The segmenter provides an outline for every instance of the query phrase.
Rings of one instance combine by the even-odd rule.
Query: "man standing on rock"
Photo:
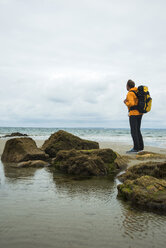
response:
[[[130,150],[126,152],[129,153],[135,153],[144,149],[144,145],[142,135],[140,130],[141,126],[141,122],[143,114],[141,113],[137,110],[130,110],[131,107],[137,105],[138,105],[138,99],[135,93],[133,92],[137,92],[137,87],[135,87],[135,83],[131,80],[128,80],[126,87],[128,92],[128,93],[124,102],[128,108],[129,112],[129,119],[131,134],[133,141],[133,148]]]

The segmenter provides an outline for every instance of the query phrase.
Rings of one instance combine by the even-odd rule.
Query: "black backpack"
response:
[[[146,86],[142,86],[142,85],[138,87],[137,91],[132,91],[130,92],[134,92],[138,99],[138,105],[137,105],[130,107],[130,110],[137,110],[141,113],[146,113],[150,111],[152,106],[152,98],[150,96],[150,92],[149,94],[148,87]]]

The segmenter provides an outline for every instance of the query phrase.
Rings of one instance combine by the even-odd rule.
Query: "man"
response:
[[[129,112],[129,119],[131,134],[133,141],[133,148],[129,151],[126,152],[129,153],[135,153],[144,149],[144,145],[142,135],[140,130],[141,126],[141,122],[143,114],[141,113],[137,110],[130,110],[131,107],[137,105],[138,105],[138,99],[136,95],[133,91],[137,92],[137,87],[136,89],[135,84],[132,80],[128,80],[126,87],[128,92],[128,93],[124,102],[128,108]]]

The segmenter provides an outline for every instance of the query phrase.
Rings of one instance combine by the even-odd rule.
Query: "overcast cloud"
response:
[[[51,0],[0,0],[0,121],[0,126],[30,126],[53,127],[128,127],[127,109],[123,102],[127,92],[125,87],[128,79],[133,79],[137,85],[142,84],[148,85],[153,99],[153,107],[151,113],[144,116],[143,127],[166,127],[166,28],[166,0]]]

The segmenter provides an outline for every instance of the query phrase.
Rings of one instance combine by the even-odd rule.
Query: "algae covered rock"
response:
[[[3,162],[10,163],[17,163],[22,161],[35,160],[44,160],[48,159],[48,155],[43,151],[37,147],[35,142],[33,139],[29,138],[15,138],[8,140],[5,145],[3,153],[1,158]]]
[[[104,176],[118,173],[120,169],[117,166],[114,162],[117,157],[116,153],[113,150],[109,149],[99,149],[88,151],[80,150],[76,150],[72,149],[74,150],[63,150],[58,152],[56,158],[53,159],[52,164],[59,170],[67,174],[79,175],[84,176]]]
[[[158,178],[166,178],[166,162],[148,162],[146,163],[142,163],[131,167],[127,169],[127,171],[123,174],[118,177],[122,182],[128,179],[132,180],[140,177],[144,175],[147,175],[152,176]]]
[[[118,186],[118,196],[121,197],[142,208],[150,209],[155,210],[161,210],[166,211],[166,180],[162,179],[158,179],[150,176],[143,176],[139,178],[134,180],[126,180],[123,184],[119,185]]]
[[[128,165],[128,161],[125,156],[122,156],[117,153],[116,152],[117,157],[114,161],[114,163],[118,169],[119,167],[120,170],[125,169],[126,169]]]
[[[58,151],[63,150],[68,150],[73,149],[82,150],[97,149],[99,148],[99,144],[96,142],[92,141],[84,140],[74,135],[62,130],[59,131],[51,135],[49,139],[45,141],[42,147],[43,150],[51,157],[55,157]]]

